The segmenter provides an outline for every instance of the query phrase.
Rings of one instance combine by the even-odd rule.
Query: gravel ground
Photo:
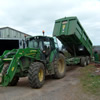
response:
[[[81,67],[78,67],[74,68],[74,69],[67,72],[66,71],[66,76],[62,79],[57,80],[50,78],[52,77],[47,77],[44,85],[41,89],[32,89],[29,85],[27,77],[25,78],[21,78],[19,81],[17,86],[11,87],[0,87],[0,100],[100,100],[100,97],[99,99],[94,96],[87,94],[82,91],[79,78],[80,74],[80,68],[83,68]]]

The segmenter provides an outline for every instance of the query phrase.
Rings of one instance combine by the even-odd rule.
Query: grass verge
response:
[[[96,69],[97,68],[93,65],[88,65],[88,66],[81,69],[81,73],[80,80],[84,91],[87,92],[91,93],[95,95],[100,95],[100,76],[94,74],[94,73]]]

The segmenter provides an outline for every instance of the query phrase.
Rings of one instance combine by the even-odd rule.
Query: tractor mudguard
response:
[[[59,52],[58,54],[57,50],[53,50],[50,55],[49,60],[50,63],[52,63],[56,57],[57,58],[59,56]]]
[[[49,63],[47,68],[50,73],[50,74],[54,74],[54,69],[53,65],[52,65],[56,57],[57,58],[58,58],[58,54],[59,54],[56,49],[52,51],[49,57]]]

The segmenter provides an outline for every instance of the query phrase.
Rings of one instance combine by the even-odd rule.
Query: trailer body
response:
[[[87,35],[84,29],[77,18],[78,17],[64,17],[66,18],[62,18],[55,21],[54,31],[53,32],[53,36],[57,37],[62,43],[67,50],[72,56],[73,58],[74,56],[73,60],[71,57],[71,59],[67,59],[67,63],[73,63],[73,61],[79,63],[80,63],[80,57],[87,57],[85,56],[91,57],[92,55],[92,43],[88,36]]]

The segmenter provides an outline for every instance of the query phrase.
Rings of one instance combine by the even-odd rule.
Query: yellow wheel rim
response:
[[[42,83],[44,75],[42,67],[39,71],[38,75],[40,83],[41,81]]]
[[[64,61],[61,59],[59,59],[58,64],[58,71],[61,73],[63,73],[65,68]]]

